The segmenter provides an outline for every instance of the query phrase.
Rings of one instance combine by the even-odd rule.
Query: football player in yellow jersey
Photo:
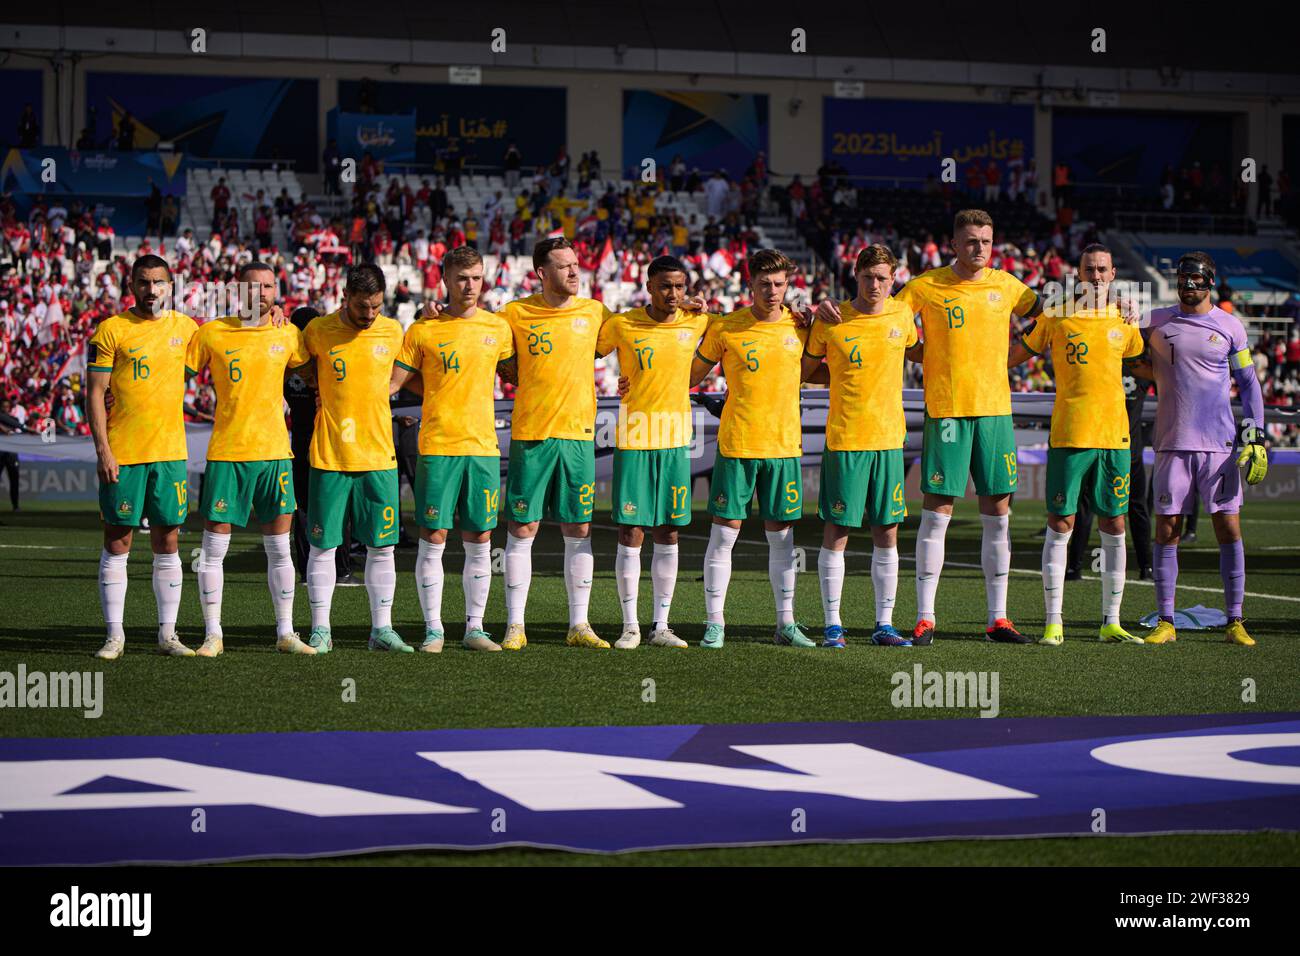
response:
[[[491,580],[491,530],[496,527],[501,487],[500,456],[496,432],[494,398],[498,363],[514,355],[511,330],[502,318],[477,307],[483,284],[484,271],[482,258],[472,246],[459,246],[444,257],[442,269],[450,301],[446,308],[426,306],[424,317],[408,329],[389,384],[394,393],[418,378],[422,382],[423,400],[415,494],[416,517],[420,536],[415,572],[426,629],[420,651],[440,653],[444,643],[441,602],[444,578],[443,557],[448,531],[458,521],[465,552],[463,571],[466,623],[463,646],[471,650],[501,651],[482,626]]]
[[[840,614],[845,567],[844,556],[850,528],[861,528],[865,517],[870,526],[873,543],[871,572],[875,601],[873,645],[908,646],[912,643],[892,626],[898,575],[897,529],[906,516],[903,446],[907,437],[901,387],[905,353],[918,342],[911,308],[890,298],[898,261],[888,246],[872,245],[860,251],[855,266],[858,293],[852,301],[840,303],[840,324],[815,323],[802,359],[805,380],[824,362],[830,371],[830,406],[826,429],[826,447],[822,457],[819,512],[826,525],[818,561],[824,616],[824,647],[845,648],[846,638]]]
[[[162,655],[193,656],[194,651],[181,643],[175,633],[183,577],[178,548],[178,529],[188,515],[187,452],[183,406],[185,386],[184,356],[187,345],[198,327],[190,317],[165,307],[171,298],[172,276],[166,261],[154,254],[137,257],[130,272],[130,290],[136,302],[130,309],[102,321],[91,339],[88,360],[89,385],[88,416],[97,457],[100,511],[104,524],[104,545],[99,564],[99,589],[108,638],[96,656],[107,661],[119,658],[124,650],[123,614],[127,584],[127,565],[134,529],[147,517],[153,554],[153,587],[159,613],[158,648]],[[105,392],[111,386],[115,401],[110,417],[105,407]]]
[[[341,310],[312,320],[305,332],[306,351],[313,357],[320,402],[310,451],[311,465],[308,510],[310,548],[306,578],[313,625],[309,643],[319,654],[331,651],[330,611],[336,575],[334,550],[341,544],[345,516],[351,515],[354,536],[367,544],[365,584],[369,600],[372,624],[368,645],[371,650],[414,652],[391,627],[392,603],[396,585],[394,550],[399,531],[399,486],[388,392],[393,365],[401,348],[403,334],[399,322],[381,314],[386,283],[382,270],[374,264],[361,264],[348,270]]]
[[[232,525],[246,526],[252,513],[260,524],[268,565],[268,582],[276,619],[277,651],[312,655],[316,651],[298,638],[293,629],[295,573],[290,550],[290,532],[295,504],[292,458],[283,410],[285,371],[310,362],[301,331],[291,324],[271,321],[283,317],[275,303],[276,279],[274,270],[263,262],[249,262],[240,268],[236,277],[251,290],[249,314],[223,317],[204,324],[189,342],[185,365],[191,376],[209,367],[217,397],[216,417],[208,447],[202,506],[205,523],[197,574],[206,633],[198,656],[215,657],[223,652],[221,614],[224,583],[223,562],[230,545]]]
[[[919,315],[922,331],[921,348],[926,415],[923,437],[921,486],[925,496],[916,547],[917,622],[913,630],[913,645],[930,645],[935,633],[935,598],[944,557],[944,541],[955,498],[963,496],[969,479],[973,479],[983,526],[981,556],[988,605],[986,639],[994,642],[1025,644],[1033,640],[1020,634],[1007,616],[1006,600],[1010,561],[1009,521],[1010,495],[1017,489],[1017,462],[1006,365],[1012,314],[1030,319],[1042,310],[1037,294],[1008,272],[987,268],[993,244],[993,223],[987,212],[971,208],[956,214],[953,233],[954,263],[916,276],[894,297]],[[822,303],[817,314],[834,322],[838,310],[833,303]]]
[[[690,447],[692,432],[689,381],[694,354],[711,317],[701,311],[703,300],[687,300],[687,271],[682,261],[664,255],[648,265],[646,287],[652,301],[647,306],[614,316],[601,329],[596,350],[603,355],[616,351],[620,369],[625,377],[614,460],[613,515],[620,527],[615,573],[623,616],[623,630],[615,648],[634,649],[641,641],[637,609],[641,563],[640,556],[646,528],[652,529],[654,552],[651,567],[654,605],[651,645],[682,648],[688,645],[669,628],[668,621],[678,570],[678,529],[691,521],[691,488]]]
[[[611,314],[600,302],[579,297],[579,263],[571,243],[563,237],[543,239],[534,247],[533,265],[542,283],[542,293],[508,303],[499,314],[511,327],[516,355],[502,364],[504,378],[518,383],[512,419],[506,495],[509,521],[504,563],[508,630],[501,646],[512,651],[526,646],[525,611],[531,576],[531,550],[542,517],[559,520],[564,541],[564,571],[570,619],[565,643],[573,647],[610,648],[590,627],[588,612],[594,561],[589,536],[595,489],[594,431],[596,404],[593,369],[598,333]]]
[[[1083,249],[1079,267],[1084,293],[1080,300],[1044,313],[1011,350],[1007,364],[1012,368],[1035,354],[1051,356],[1056,388],[1051,427],[1046,484],[1048,528],[1042,554],[1042,572],[1047,624],[1039,643],[1054,646],[1063,642],[1062,608],[1066,557],[1080,495],[1085,494],[1098,519],[1102,543],[1102,625],[1098,636],[1102,641],[1141,644],[1143,639],[1121,628],[1120,611],[1126,573],[1125,519],[1130,495],[1130,447],[1122,364],[1124,359],[1137,357],[1145,350],[1140,328],[1126,322],[1117,305],[1110,301],[1109,290],[1116,274],[1108,248],[1095,243]]]
[[[724,645],[725,599],[731,573],[731,552],[757,490],[769,548],[769,577],[777,609],[775,643],[807,648],[816,646],[795,622],[793,606],[796,579],[793,524],[802,513],[800,384],[802,379],[802,354],[809,332],[784,303],[794,263],[775,249],[762,249],[749,258],[750,284],[754,304],[710,323],[692,365],[690,384],[694,388],[721,361],[728,388],[718,435],[718,452],[711,481],[709,511],[714,516],[704,568],[706,623],[701,647],[720,648]]]

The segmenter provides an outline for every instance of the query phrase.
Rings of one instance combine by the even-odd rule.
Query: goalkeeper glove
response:
[[[1249,485],[1256,485],[1263,481],[1267,474],[1268,462],[1266,448],[1260,443],[1251,443],[1243,446],[1237,460],[1238,466],[1248,466],[1246,474],[1246,480]]]

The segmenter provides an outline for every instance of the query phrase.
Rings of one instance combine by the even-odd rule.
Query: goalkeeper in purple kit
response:
[[[1158,401],[1154,436],[1156,537],[1154,571],[1159,620],[1144,642],[1159,645],[1177,640],[1173,620],[1178,563],[1177,551],[1184,518],[1198,498],[1212,519],[1220,551],[1220,571],[1224,589],[1228,643],[1251,647],[1255,643],[1242,624],[1245,566],[1239,516],[1243,498],[1239,467],[1246,466],[1246,482],[1257,485],[1267,473],[1262,396],[1243,326],[1236,317],[1211,304],[1210,291],[1215,285],[1215,263],[1205,252],[1189,252],[1179,261],[1177,279],[1179,305],[1151,311],[1143,329],[1157,385]],[[1243,409],[1241,422],[1234,420],[1229,384],[1237,385]]]

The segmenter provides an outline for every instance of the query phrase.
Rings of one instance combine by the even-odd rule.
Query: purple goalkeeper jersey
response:
[[[1157,408],[1153,447],[1157,451],[1227,452],[1235,446],[1236,428],[1231,396],[1231,357],[1249,346],[1245,331],[1238,318],[1216,307],[1203,315],[1185,314],[1176,306],[1151,310],[1143,335],[1148,344],[1157,386]]]

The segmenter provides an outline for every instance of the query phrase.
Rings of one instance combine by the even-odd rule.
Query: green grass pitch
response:
[[[0,710],[0,735],[10,737],[542,726],[925,719],[973,716],[975,711],[894,709],[889,676],[919,661],[928,669],[1000,671],[1001,716],[1176,714],[1300,710],[1296,615],[1300,608],[1300,507],[1251,501],[1243,514],[1247,554],[1247,625],[1259,645],[1250,649],[1228,646],[1216,632],[1182,632],[1177,645],[1162,647],[1101,646],[1095,639],[1101,592],[1095,575],[1066,587],[1066,643],[1060,648],[990,645],[982,640],[985,600],[979,563],[979,520],[969,502],[960,504],[948,535],[947,561],[939,593],[939,641],[930,649],[871,648],[865,641],[872,613],[867,536],[852,536],[843,606],[851,644],[845,652],[781,648],[771,644],[772,606],[761,527],[751,522],[735,549],[724,652],[643,647],[634,652],[576,650],[563,647],[567,616],[558,527],[544,526],[535,547],[527,648],[523,653],[475,654],[459,649],[461,548],[448,544],[444,614],[450,640],[443,655],[383,655],[367,653],[368,615],[364,588],[337,589],[332,607],[336,652],[321,659],[278,656],[258,534],[238,533],[226,561],[224,623],[226,654],[217,660],[159,658],[152,653],[156,625],[146,541],[135,542],[127,601],[127,654],[113,665],[91,660],[104,636],[94,576],[101,537],[94,511],[53,505],[0,516],[0,671],[104,668],[106,704],[102,718],[90,721],[71,710]],[[1215,865],[1293,863],[1300,858],[1300,836],[1264,833],[1239,836],[1116,837],[1111,839],[958,841],[650,852],[609,857],[534,850],[399,853],[343,858],[335,862],[502,865],[541,864],[912,864]],[[1037,633],[1043,620],[1039,564],[1042,503],[1025,501],[1014,513],[1009,612],[1024,632]],[[676,631],[694,645],[702,634],[703,592],[700,580],[708,518],[700,514],[684,534],[673,615]],[[615,535],[606,512],[597,515],[591,621],[612,644],[621,620],[613,576]],[[1182,551],[1179,604],[1221,606],[1216,548],[1208,519],[1202,519],[1201,540]],[[816,563],[821,523],[810,517],[796,531],[808,570],[799,576],[796,614],[817,635],[821,619]],[[414,549],[399,550],[394,625],[407,640],[418,643],[423,629],[411,575]],[[183,640],[196,647],[203,631],[190,554],[198,546],[201,523],[192,519],[181,539],[187,570],[179,630]],[[914,509],[900,537],[901,567],[896,624],[910,627],[915,609],[911,565],[917,517]],[[1132,569],[1125,599],[1125,624],[1154,608],[1154,589]],[[486,628],[499,638],[504,631],[503,589],[499,577],[493,584]],[[643,550],[642,614],[650,604],[649,543]],[[308,631],[305,588],[294,607],[301,633]],[[344,703],[340,689],[344,677],[356,680],[356,702]],[[1255,681],[1256,701],[1242,701],[1244,679]],[[643,680],[655,680],[655,702],[643,701]]]

